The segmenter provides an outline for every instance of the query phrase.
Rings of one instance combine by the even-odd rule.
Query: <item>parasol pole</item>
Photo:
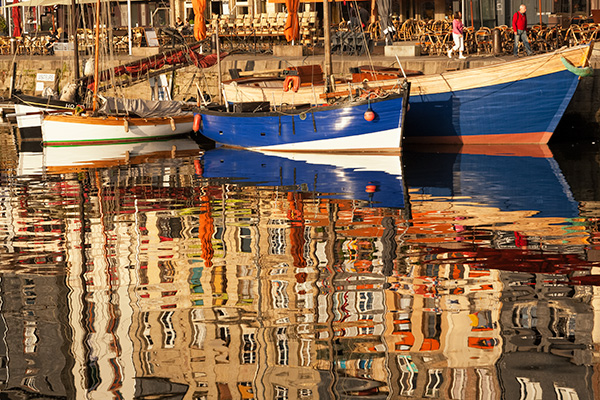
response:
[[[474,1],[470,0],[470,6],[471,22],[471,27],[474,29],[473,11],[473,2]]]
[[[542,26],[542,5],[541,0],[539,0],[539,15],[540,25],[540,29]]]

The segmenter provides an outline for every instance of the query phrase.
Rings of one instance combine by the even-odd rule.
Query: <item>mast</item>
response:
[[[94,88],[92,104],[92,111],[96,113],[97,105],[98,89],[99,81],[98,83],[99,75],[98,71],[99,65],[99,37],[100,27],[99,29],[100,21],[100,0],[97,0],[96,5],[97,6],[95,19],[96,18],[95,44],[94,74]]]
[[[78,48],[77,32],[76,17],[75,13],[76,11],[76,0],[71,0],[71,6],[70,4],[71,12],[71,28],[73,35],[74,40],[73,53],[74,66],[73,70],[74,76],[74,81],[76,82],[80,79]]]
[[[332,64],[331,48],[330,33],[330,21],[329,0],[323,0],[323,19],[324,41],[325,60],[324,61],[324,69],[326,88],[327,92],[331,86]]]

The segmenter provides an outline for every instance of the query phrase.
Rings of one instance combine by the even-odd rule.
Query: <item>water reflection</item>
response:
[[[241,399],[420,398],[596,398],[598,354],[596,244],[598,214],[581,216],[570,183],[548,148],[513,148],[491,154],[478,148],[412,150],[399,157],[339,157],[279,156],[222,149],[201,152],[189,142],[146,151],[130,149],[91,163],[49,163],[48,151],[19,161],[3,163],[0,227],[4,245],[1,252],[0,387],[7,393],[35,396]]]

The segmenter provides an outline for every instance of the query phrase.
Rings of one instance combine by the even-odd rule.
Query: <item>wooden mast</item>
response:
[[[330,19],[329,4],[329,0],[323,0],[323,19],[324,41],[325,60],[324,61],[324,70],[326,87],[326,91],[332,88],[332,64],[330,30]]]
[[[100,21],[100,0],[97,0],[96,19],[95,44],[94,74],[94,87],[92,103],[92,111],[96,113],[97,107],[97,103],[99,79],[99,75],[98,71],[99,65],[99,43]]]
[[[73,35],[74,43],[73,50],[74,70],[73,68],[74,78],[75,82],[79,81],[80,76],[79,65],[78,46],[77,33],[76,14],[75,16],[76,10],[76,0],[71,0],[71,19],[70,17],[71,24],[71,28]]]

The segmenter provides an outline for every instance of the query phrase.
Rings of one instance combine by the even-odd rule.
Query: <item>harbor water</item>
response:
[[[402,155],[340,155],[268,154],[219,148],[203,150],[191,139],[141,144],[40,149],[17,152],[6,137],[1,148],[0,236],[0,390],[10,398],[171,399],[590,399],[600,398],[600,239],[600,145],[420,147],[405,149]]]

